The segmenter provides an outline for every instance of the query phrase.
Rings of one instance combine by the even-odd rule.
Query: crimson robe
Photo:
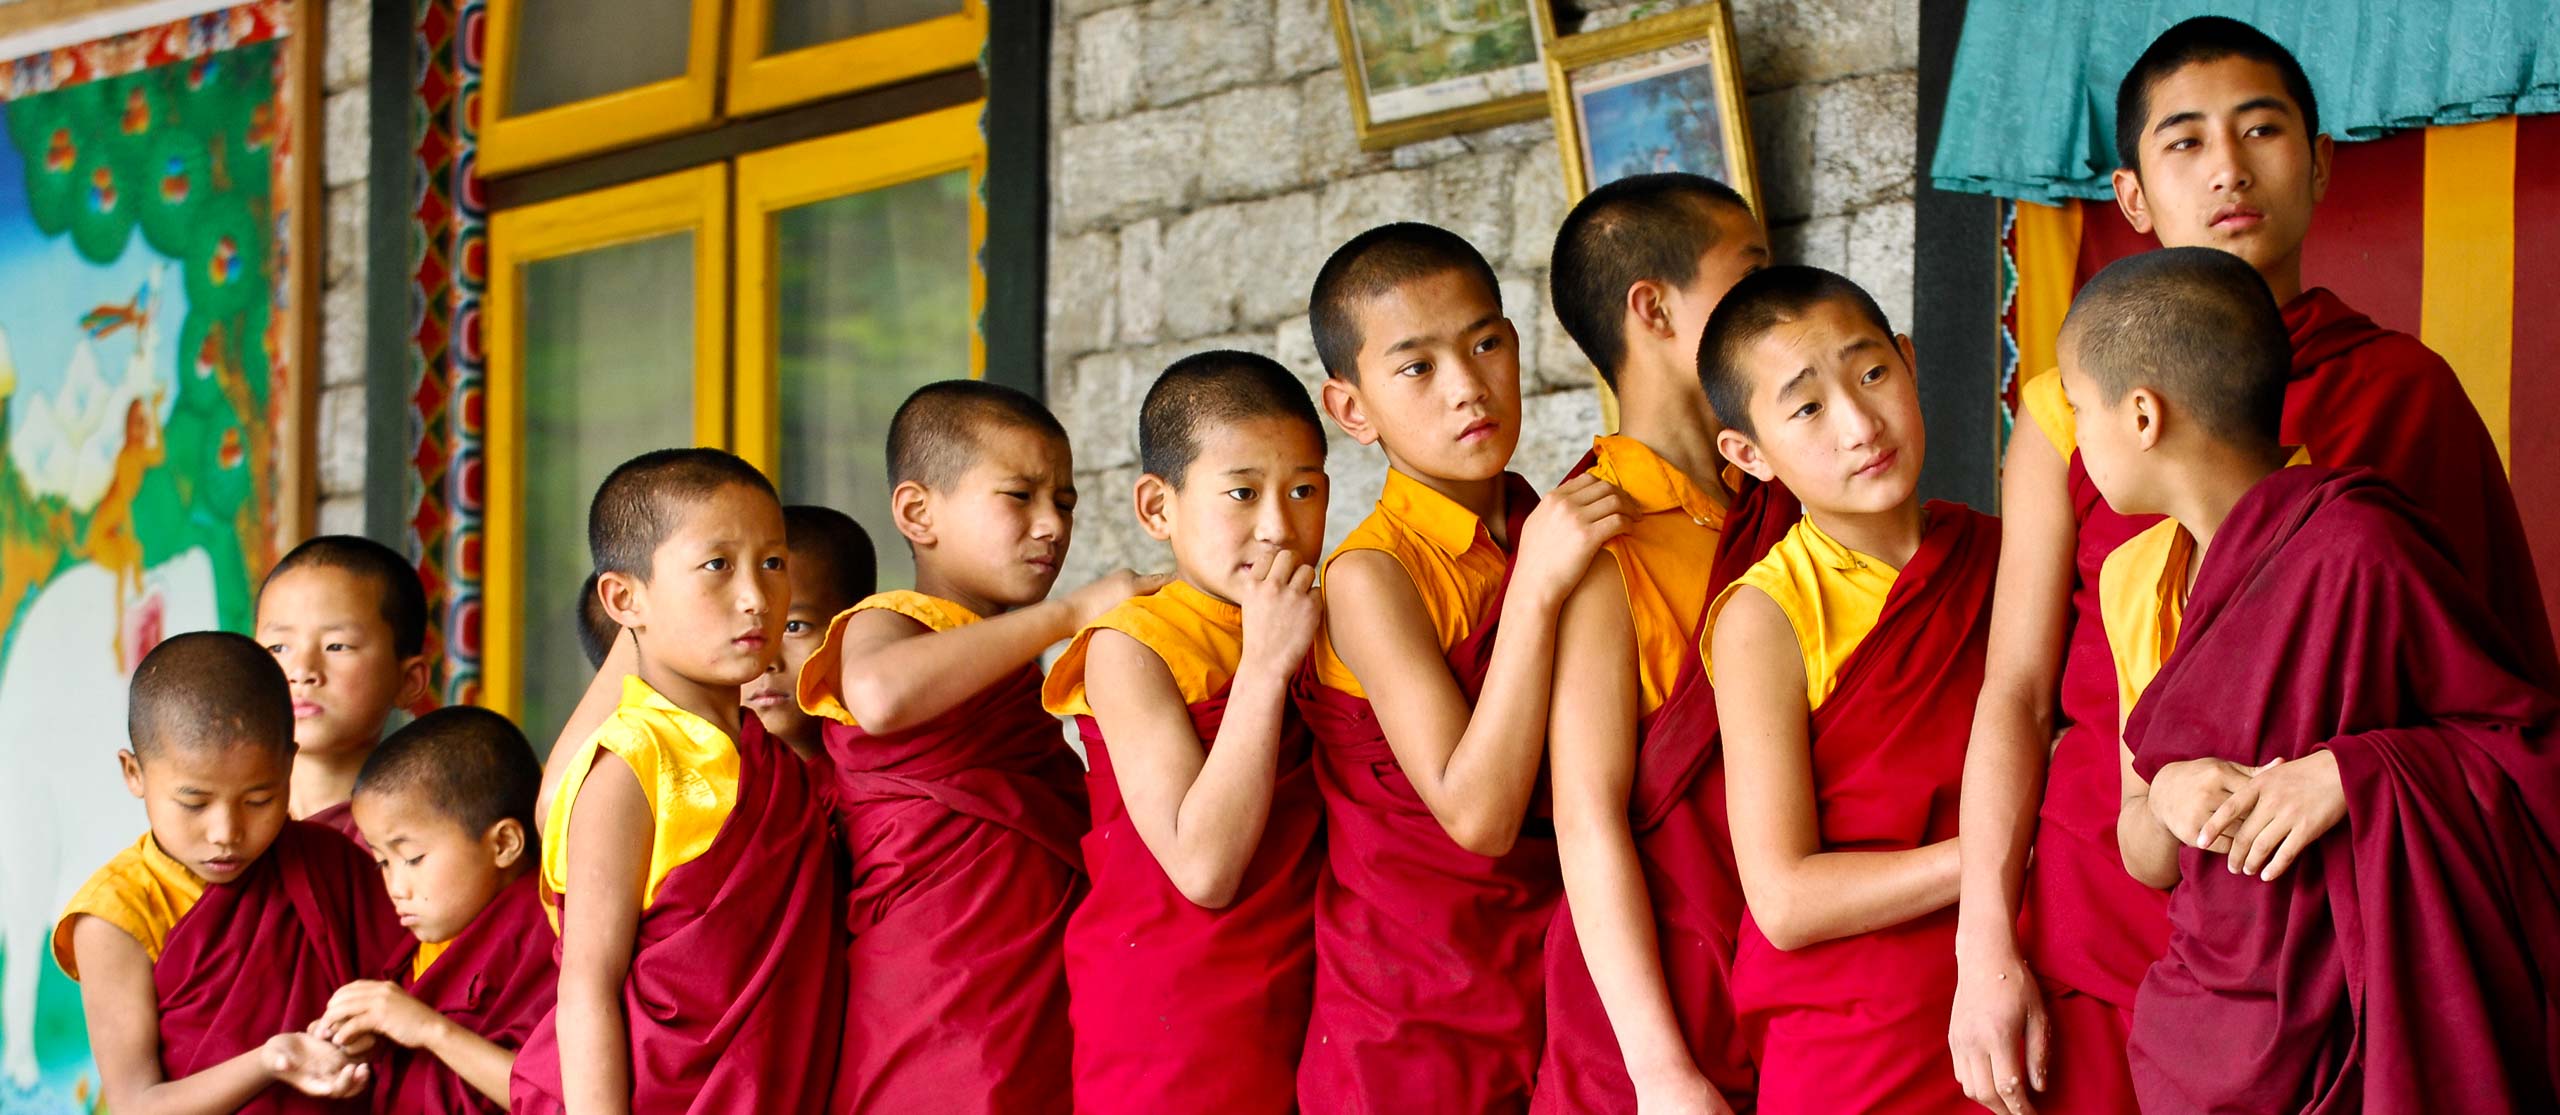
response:
[[[1012,1114],[1069,1110],[1071,1042],[1063,952],[1067,920],[1087,887],[1078,841],[1090,825],[1083,770],[1040,700],[1041,672],[1030,664],[924,725],[879,736],[832,721],[824,722],[825,771],[851,875],[843,1053],[830,1110]]]
[[[171,930],[152,972],[159,1010],[160,1062],[165,1080],[187,1078],[258,1047],[276,1034],[301,1030],[319,1017],[338,987],[381,971],[412,944],[387,898],[378,866],[325,826],[288,820],[272,845],[233,883],[211,885]],[[311,1098],[281,1083],[258,1092],[240,1111],[268,1115],[365,1111],[365,1097],[334,1101]]]
[[[2228,872],[2227,857],[2181,846],[2181,882],[2169,893],[2169,946],[2139,987],[2130,1052],[2135,1085],[2145,1112],[2546,1111],[2560,1109],[2560,908],[2560,705],[2528,677],[2532,658],[2516,645],[2512,621],[2467,586],[2447,531],[2372,472],[2307,466],[2280,470],[2249,490],[2216,533],[2192,589],[2177,647],[2134,708],[2125,734],[2146,780],[2171,762],[2210,757],[2251,765],[2330,751],[2344,790],[2346,816],[2273,883]]]
[[[1713,693],[1695,653],[1697,617],[1689,617],[1688,653],[1663,703],[1640,721],[1629,819],[1655,916],[1665,984],[1692,1060],[1738,1112],[1752,1111],[1756,1086],[1755,1054],[1736,1024],[1730,976],[1744,904],[1732,847]],[[1548,1045],[1543,1055],[1532,1111],[1575,1115],[1634,1112],[1635,1096],[1616,1037],[1585,962],[1567,898],[1560,902],[1545,946]],[[1747,482],[1729,511],[1713,557],[1707,600],[1765,555],[1800,516],[1800,505],[1782,485]],[[1593,463],[1588,455],[1572,476]]]
[[[1915,849],[1955,837],[1965,754],[1982,679],[1999,545],[1999,522],[1958,504],[1931,503],[1920,548],[1896,577],[1875,626],[1839,667],[1836,687],[1811,716],[1812,769],[1823,852],[1883,852]],[[1955,987],[1953,904],[1897,925],[1782,952],[1746,917],[1734,973],[1734,993],[1746,1033],[1760,1050],[1759,1102],[1769,1110],[1961,1115],[1979,1110],[1959,1087],[1946,1040]]]
[[[708,849],[663,877],[654,903],[642,911],[621,1002],[628,1032],[633,1115],[745,1112],[812,1112],[822,1110],[837,1068],[829,1051],[839,1044],[844,984],[841,905],[834,842],[805,766],[750,715],[741,716],[737,801]],[[536,1027],[517,1057],[511,1081],[511,1110],[519,1114],[564,1112],[556,1006]],[[576,896],[556,897],[563,910]]]
[[[557,967],[551,942],[554,935],[540,904],[538,867],[505,886],[442,951],[423,976],[413,977],[412,957],[403,956],[388,977],[415,998],[459,1027],[504,1048],[520,1050],[541,1018],[553,1009],[557,988]],[[505,1105],[489,1100],[431,1052],[385,1044],[389,1052],[376,1063],[372,1108],[379,1115],[480,1112],[502,1115]]]
[[[2023,948],[2055,1011],[2050,1093],[2038,1098],[2040,1109],[2057,1113],[2134,1111],[2122,1053],[2138,981],[2167,944],[2166,897],[2125,874],[2114,834],[2120,794],[2117,689],[2098,599],[2099,573],[2108,554],[2159,519],[2119,515],[2104,502],[2075,452],[2069,463],[2069,483],[2078,529],[2074,590],[2060,697],[2063,732],[2052,753],[2025,892]],[[2485,587],[2535,678],[2551,679],[2551,638],[2531,558],[2503,466],[2483,423],[2443,358],[2409,335],[2381,328],[2320,287],[2283,307],[2294,353],[2281,430],[2285,443],[2306,446],[2316,466],[2368,466],[2436,513],[2463,577]]]
[[[1074,1108],[1081,1115],[1156,1115],[1177,1112],[1230,1115],[1295,1112],[1295,1074],[1313,997],[1313,904],[1322,858],[1322,810],[1304,726],[1287,714],[1271,808],[1262,837],[1230,905],[1216,911],[1202,908],[1180,893],[1141,838],[1122,801],[1107,743],[1090,715],[1075,718],[1087,750],[1094,824],[1082,843],[1093,891],[1069,919],[1066,953],[1074,1043]],[[1212,747],[1227,704],[1223,693],[1190,706],[1194,728],[1204,746]]]
[[[339,832],[355,843],[358,848],[370,857],[371,849],[352,817],[351,798],[313,813],[302,819],[307,823],[320,825]]]
[[[1531,816],[1510,852],[1485,857],[1456,845],[1404,775],[1368,700],[1320,684],[1312,655],[1295,680],[1296,703],[1313,738],[1316,776],[1325,807],[1327,863],[1316,892],[1314,1004],[1297,1081],[1300,1102],[1318,1112],[1523,1111],[1527,1106],[1544,1032],[1541,970],[1543,941],[1561,890],[1552,820]],[[1446,661],[1472,706],[1489,668],[1505,591],[1498,589],[1467,637],[1449,650]],[[1508,501],[1508,537],[1516,541],[1538,497],[1514,476]]]

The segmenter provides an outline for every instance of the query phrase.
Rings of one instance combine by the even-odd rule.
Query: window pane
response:
[[[957,14],[962,10],[962,0],[769,0],[771,14],[767,54],[777,54],[864,34],[896,28],[938,16]]]
[[[660,81],[681,77],[685,74],[692,0],[517,0],[517,33],[508,104],[501,113],[518,116]]]
[[[971,369],[969,174],[963,170],[780,211],[774,217],[782,494],[787,502],[824,504],[853,515],[869,531],[879,556],[879,586],[885,589],[912,585],[912,564],[906,546],[889,524],[885,455],[888,425],[897,406],[919,385],[969,376]]]
[[[530,738],[549,744],[592,678],[577,635],[580,588],[592,566],[586,539],[587,503],[610,469],[642,451],[693,444],[693,234],[682,232],[530,263],[524,267],[524,438],[523,725]]]

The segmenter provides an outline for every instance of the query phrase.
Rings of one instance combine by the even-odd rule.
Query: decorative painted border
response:
[[[66,87],[123,76],[150,68],[287,37],[292,19],[288,0],[254,0],[246,4],[99,39],[68,45],[0,61],[0,101],[13,100]]]
[[[410,459],[418,477],[418,502],[409,520],[413,547],[430,599],[437,602],[430,639],[442,650],[438,685],[446,703],[477,703],[483,648],[481,628],[485,354],[481,339],[481,303],[487,287],[486,205],[476,167],[485,0],[428,0],[420,5],[414,40],[417,75],[412,117],[417,175],[412,222],[412,351],[416,384],[411,396],[414,444]]]

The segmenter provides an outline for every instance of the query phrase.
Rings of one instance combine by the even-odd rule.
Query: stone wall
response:
[[[1077,479],[1088,506],[1062,587],[1114,565],[1169,569],[1169,556],[1135,527],[1127,503],[1136,475],[1134,415],[1147,384],[1174,357],[1207,348],[1238,348],[1274,355],[1312,385],[1323,377],[1305,316],[1305,297],[1324,255],[1352,234],[1392,219],[1428,220],[1464,235],[1493,262],[1521,342],[1525,432],[1513,467],[1539,485],[1551,484],[1585,449],[1601,418],[1587,363],[1556,321],[1546,295],[1545,263],[1566,205],[1553,129],[1546,118],[1379,152],[1358,149],[1327,0],[1057,0],[1053,45],[1048,397],[1075,439]],[[1841,270],[1871,288],[1899,328],[1910,319],[1918,0],[1735,0],[1735,26],[1750,102],[1764,207],[1778,258]],[[1334,434],[1328,545],[1367,515],[1384,474],[1380,455]],[[1678,4],[1585,3],[1591,28]],[[1560,23],[1584,16],[1567,5]]]
[[[365,528],[366,438],[366,306],[369,146],[371,137],[368,95],[371,5],[364,0],[325,0],[323,75],[323,183],[325,199],[317,433],[318,532],[362,534]],[[395,275],[402,269],[396,260],[384,266]]]

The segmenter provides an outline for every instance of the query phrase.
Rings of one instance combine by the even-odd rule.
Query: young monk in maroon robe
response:
[[[1297,685],[1328,815],[1327,866],[1317,891],[1315,1000],[1298,1077],[1299,1102],[1309,1111],[1399,1113],[1421,1110],[1526,1111],[1542,1043],[1540,947],[1560,889],[1551,833],[1523,834],[1542,759],[1557,609],[1602,541],[1624,525],[1615,492],[1594,478],[1571,480],[1546,501],[1506,467],[1520,435],[1517,342],[1491,269],[1465,240],[1434,226],[1404,223],[1377,227],[1350,240],[1321,269],[1311,299],[1315,335],[1328,369],[1323,404],[1350,437],[1383,448],[1390,466],[1377,508],[1334,552],[1323,575],[1327,621]]]
[[[294,548],[271,569],[257,596],[256,635],[285,670],[292,689],[297,750],[290,810],[295,817],[336,829],[364,847],[346,803],[359,770],[381,737],[391,712],[416,705],[428,691],[428,660],[425,650],[426,603],[418,572],[406,559],[382,544],[353,535],[315,537]]]
[[[1701,635],[1719,714],[1734,848],[1749,909],[1734,965],[1735,996],[1744,1033],[1759,1046],[1759,1103],[1769,1110],[1959,1114],[1972,1108],[1953,1076],[1943,1028],[1954,989],[1957,792],[1982,666],[1999,542],[1997,521],[1955,504],[1919,501],[1916,490],[1926,448],[1909,339],[1896,336],[1870,297],[1848,280],[1817,268],[1777,267],[1742,280],[1718,306],[1701,344],[1700,374],[1727,428],[1718,436],[1724,456],[1759,479],[1781,481],[1803,503],[1803,520],[1710,605]]]
[[[775,665],[741,692],[743,705],[761,721],[768,735],[784,743],[800,758],[811,761],[824,755],[824,720],[806,713],[798,703],[799,679],[807,662],[824,642],[832,618],[871,596],[876,588],[876,555],[868,535],[856,520],[841,511],[817,505],[789,505],[784,508],[792,595]]]
[[[1055,600],[1049,594],[1071,542],[1076,498],[1066,432],[1039,402],[1009,387],[953,380],[920,388],[895,414],[890,429],[891,515],[914,556],[917,588],[871,595],[837,615],[799,673],[798,703],[822,720],[830,793],[853,874],[844,1048],[833,1112],[1065,1112],[1069,1108],[1071,1039],[1063,949],[1069,916],[1088,886],[1078,842],[1090,825],[1083,769],[1040,703],[1039,654],[1133,592],[1156,583],[1120,571]]]
[[[86,882],[62,916],[52,937],[55,959],[80,988],[106,1106],[118,1112],[362,1112],[371,1070],[327,1041],[304,1032],[339,985],[383,966],[407,947],[377,874],[352,845],[326,828],[286,818],[293,753],[292,696],[283,674],[263,648],[240,634],[197,632],[168,638],[143,659],[132,680],[129,720],[132,748],[118,755],[127,786],[143,803],[152,830]]]
[[[2172,648],[2126,718],[2119,840],[2130,875],[2170,891],[2168,946],[2139,989],[2129,1056],[2143,1111],[2549,1111],[2560,1101],[2549,958],[2560,941],[2553,817],[2560,817],[2560,703],[2526,677],[2526,657],[2459,570],[2433,518],[2370,471],[2280,466],[2286,337],[2275,304],[2254,272],[2217,253],[2176,249],[2118,261],[2083,288],[2065,325],[2059,354],[2088,472],[2115,507],[2174,518],[2157,529],[2183,545],[2125,547],[2103,572],[2113,638],[2132,601],[2149,599],[2147,632]]]
[[[1756,557],[1793,516],[1792,502],[1738,494],[1713,445],[1718,424],[1696,374],[1697,342],[1716,303],[1737,280],[1769,261],[1765,236],[1740,195],[1706,178],[1668,174],[1630,177],[1600,187],[1575,206],[1558,235],[1551,274],[1558,315],[1618,394],[1625,422],[1576,468],[1619,488],[1634,512],[1627,532],[1609,540],[1564,607],[1550,720],[1559,834],[1571,904],[1555,917],[1545,948],[1548,1039],[1538,1076],[1536,1111],[1633,1112],[1641,1091],[1651,1103],[1709,1088],[1728,1106],[1748,1110],[1755,1085],[1751,1054],[1734,1025],[1729,973],[1742,904],[1726,828],[1712,696],[1698,668],[1695,624],[1715,590]]]
[[[841,892],[825,811],[801,763],[739,708],[740,688],[770,666],[789,600],[781,506],[761,473],[729,454],[706,448],[649,452],[616,468],[591,504],[589,534],[604,604],[628,634],[615,653],[629,655],[637,670],[622,674],[611,657],[571,723],[602,724],[567,751],[542,837],[541,894],[560,931],[558,1004],[520,1049],[509,1082],[512,1112],[801,1112],[822,1109],[833,1080],[842,1015]]]
[[[2109,507],[2085,474],[2056,374],[2023,383],[2020,421],[2003,469],[2004,561],[1992,655],[1969,758],[1960,996],[1949,1034],[1969,1094],[2000,1111],[2131,1113],[2135,1107],[2122,1053],[2136,985],[2167,940],[2163,898],[2124,876],[2114,839],[2118,794],[2114,672],[2099,625],[2098,575],[2107,554],[2150,524]],[[2246,24],[2207,16],[2171,27],[2134,64],[2118,91],[2116,193],[2127,220],[2165,245],[2220,248],[2252,264],[2275,294],[2291,341],[2282,437],[2325,467],[2369,467],[2432,511],[2462,575],[2487,594],[2534,678],[2550,678],[2551,638],[2528,547],[2495,445],[2447,364],[2413,337],[2379,327],[2322,288],[2305,289],[2301,248],[2328,180],[2331,150],[2308,79],[2286,49]]]
[[[389,1045],[376,1067],[373,1106],[376,1113],[504,1112],[515,1051],[554,1004],[558,974],[535,878],[534,809],[541,769],[523,735],[499,713],[465,706],[436,710],[393,733],[370,756],[354,790],[353,810],[378,863],[393,905],[419,944],[380,978],[351,983],[336,992],[310,1032],[358,1053]]]
[[[1082,843],[1094,890],[1070,920],[1066,954],[1074,1043],[1074,1109],[1082,1115],[1201,1112],[1235,1115],[1296,1112],[1295,1077],[1311,999],[1315,883],[1323,858],[1320,804],[1305,731],[1287,697],[1321,617],[1314,582],[1327,498],[1322,430],[1306,391],[1289,372],[1262,355],[1220,351],[1177,360],[1148,392],[1140,412],[1137,517],[1153,537],[1170,541],[1180,579],[1117,606],[1080,632],[1051,670],[1043,694],[1050,712],[1074,716],[1088,754],[1095,824]]]

